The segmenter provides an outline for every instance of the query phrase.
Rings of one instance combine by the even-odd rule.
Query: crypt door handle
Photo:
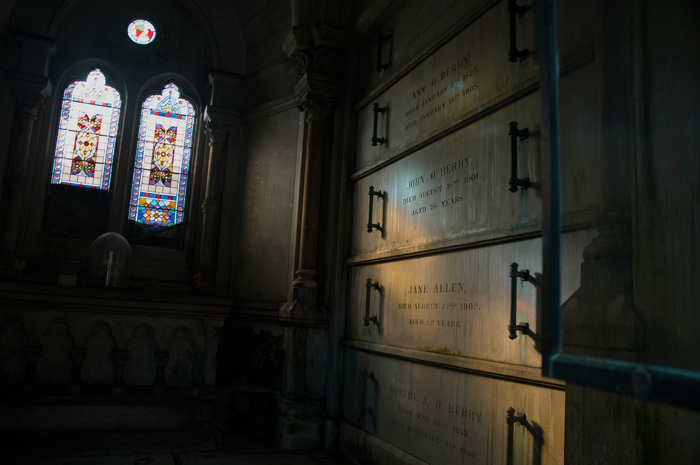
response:
[[[384,194],[381,190],[375,191],[373,186],[369,186],[369,214],[367,228],[367,232],[370,233],[375,229],[376,229],[383,233],[384,231],[383,227],[378,223],[372,223],[373,215],[373,200],[374,196],[383,198]]]
[[[377,316],[369,316],[370,309],[370,305],[371,289],[374,288],[380,291],[380,286],[378,282],[372,283],[371,278],[367,278],[366,285],[366,302],[364,322],[364,326],[369,326],[369,322],[371,321],[375,323],[379,323],[378,322]]]
[[[513,445],[514,441],[514,425],[517,423],[524,427],[533,437],[534,442],[532,463],[541,463],[541,458],[540,454],[544,440],[543,429],[535,422],[528,422],[526,414],[515,415],[516,411],[514,408],[510,407],[507,411],[506,419],[508,427],[507,450],[507,465],[513,465],[514,459],[514,449]]]
[[[530,280],[531,276],[528,270],[518,271],[518,264],[514,261],[510,266],[509,276],[511,280],[511,291],[510,314],[510,324],[508,325],[509,337],[511,339],[517,338],[516,330],[522,333],[526,333],[529,327],[528,323],[524,323],[516,324],[517,294],[517,278],[521,278],[523,282]]]
[[[361,417],[365,417],[367,413],[373,416],[373,410],[371,406],[367,408],[366,404],[367,380],[374,381],[374,372],[369,372],[364,368],[361,373],[362,378],[361,399],[361,406],[360,413]]]
[[[529,53],[527,49],[520,50],[517,48],[516,37],[516,17],[522,17],[528,9],[528,6],[523,5],[518,7],[517,0],[509,0],[508,4],[508,8],[510,19],[510,38],[509,61],[514,62],[521,60],[521,61],[528,57]]]
[[[389,63],[382,63],[381,57],[382,55],[382,43],[387,43],[390,37],[389,35],[383,35],[381,31],[378,31],[377,44],[377,54],[376,71],[381,72],[389,67]]]
[[[521,179],[517,177],[518,168],[517,153],[518,142],[517,139],[519,138],[522,140],[529,138],[529,128],[518,129],[518,123],[512,120],[509,124],[509,133],[511,145],[511,175],[509,183],[510,187],[509,190],[514,193],[518,191],[518,186],[522,189],[528,188],[530,183],[529,177]]]
[[[378,117],[379,113],[384,114],[387,110],[387,106],[381,107],[375,102],[373,106],[374,119],[373,122],[373,135],[371,140],[372,146],[376,146],[378,143],[383,145],[386,141],[386,138],[382,137],[382,138],[377,137],[377,133]]]

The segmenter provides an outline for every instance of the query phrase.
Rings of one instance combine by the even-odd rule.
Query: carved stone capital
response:
[[[306,112],[306,118],[307,122],[314,121],[321,121],[327,118],[332,113],[334,106],[334,100],[316,96],[309,93],[298,103],[298,110]]]
[[[297,50],[291,57],[294,62],[295,62],[297,71],[297,76],[300,77],[304,75],[307,71],[309,67],[309,63],[308,52],[305,50]]]
[[[211,213],[215,214],[218,213],[219,209],[219,204],[217,201],[207,198],[206,198],[202,201],[201,208],[203,213]]]
[[[46,78],[30,76],[15,75],[12,80],[13,84],[12,90],[12,94],[15,100],[17,109],[20,113],[28,116],[34,119],[39,111],[43,108],[45,99],[51,94],[52,87],[50,81]]]
[[[297,49],[290,56],[296,63],[299,80],[295,87],[295,92],[301,111],[308,111],[317,105],[313,102],[327,101],[321,106],[334,105],[338,101],[342,92],[342,57],[340,48],[326,45],[305,49]]]
[[[206,107],[204,115],[205,127],[205,133],[210,147],[222,148],[234,122],[238,119],[238,115],[235,111],[225,108],[210,105]]]
[[[334,47],[324,46],[311,49],[300,49],[291,55],[296,64],[298,77],[301,77],[308,73],[317,74],[329,78],[338,78],[342,70],[342,63],[340,50]]]
[[[209,121],[205,123],[205,133],[207,137],[208,144],[210,147],[221,148],[223,147],[227,137],[230,130],[230,124],[219,124]]]
[[[313,70],[322,74],[330,76],[338,76],[342,68],[341,65],[341,54],[338,49],[331,47],[320,47],[313,50]]]

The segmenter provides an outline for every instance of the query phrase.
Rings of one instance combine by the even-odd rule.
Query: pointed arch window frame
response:
[[[113,161],[122,102],[121,95],[117,89],[106,84],[106,77],[98,66],[88,72],[84,81],[76,80],[67,85],[63,95],[52,168],[51,184],[74,186],[108,191],[111,183]],[[89,157],[85,157],[85,151],[78,153],[81,141],[84,147],[94,146]],[[96,113],[97,111],[110,112],[106,122],[103,113]],[[72,153],[67,155],[70,150],[71,139],[73,143]],[[92,116],[85,110],[93,110]],[[84,113],[84,117],[77,116],[80,112]],[[95,128],[99,120],[99,129]]]
[[[196,115],[195,107],[189,99],[181,96],[180,87],[171,79],[165,83],[160,93],[150,94],[142,101],[134,162],[128,215],[128,219],[136,224],[138,228],[153,232],[181,224],[184,220]],[[179,166],[179,171],[168,171],[155,158],[167,152],[173,159],[169,166]],[[170,177],[167,183],[163,181],[163,174]],[[173,138],[172,128],[177,128]],[[158,133],[162,136],[159,141]]]

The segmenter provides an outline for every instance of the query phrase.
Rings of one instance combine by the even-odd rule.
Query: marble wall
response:
[[[526,58],[509,61],[510,25],[509,2],[432,2],[409,2],[379,29],[389,38],[380,45],[387,68],[377,71],[374,60],[366,59],[359,71],[360,92],[354,108],[357,120],[354,172],[350,175],[354,191],[348,308],[345,322],[343,423],[340,440],[343,452],[363,463],[563,464],[564,459],[565,383],[540,376],[544,316],[542,312],[542,139],[535,6],[528,4],[524,14],[515,18],[517,46],[530,52]],[[563,302],[578,289],[583,251],[596,235],[591,223],[600,207],[598,148],[598,127],[592,31],[580,25],[591,17],[568,1],[560,13],[562,24],[562,137],[565,231],[562,235],[562,261],[566,264],[562,282]],[[367,57],[376,57],[377,36],[367,41]],[[511,263],[526,271],[525,280],[512,275]]]

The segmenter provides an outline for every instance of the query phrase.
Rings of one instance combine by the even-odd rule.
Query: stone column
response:
[[[312,49],[296,49],[292,55],[296,62],[300,79],[296,87],[296,92],[299,109],[306,113],[306,136],[304,148],[300,226],[298,247],[299,255],[289,301],[282,309],[281,316],[309,321],[326,319],[325,310],[319,306],[318,283],[318,263],[320,211],[322,193],[324,160],[328,155],[330,134],[328,130],[331,126],[334,107],[340,95],[341,88],[338,76],[340,69],[340,52],[335,48],[323,46]]]
[[[55,42],[51,39],[15,32],[13,45],[19,49],[19,60],[15,63],[16,67],[8,71],[7,80],[12,87],[16,105],[10,150],[7,156],[9,160],[0,207],[2,211],[0,218],[0,275],[8,277],[18,277],[26,267],[22,256],[22,236],[27,217],[27,208],[25,194],[30,186],[32,174],[28,172],[32,141],[37,137],[34,133],[34,122],[44,103],[45,98],[51,94],[51,83],[46,76],[49,60],[55,49]]]
[[[4,208],[2,219],[2,236],[0,245],[2,253],[2,268],[8,276],[19,276],[25,267],[21,254],[20,234],[26,221],[27,213],[25,207],[25,193],[29,186],[27,178],[31,144],[34,136],[34,122],[39,111],[43,108],[44,100],[50,93],[51,85],[47,78],[42,78],[34,76],[15,76],[13,93],[16,104],[15,118],[8,170],[3,199]]]
[[[293,284],[293,290],[296,298],[301,302],[315,308],[319,302],[317,293],[319,229],[322,181],[324,160],[326,149],[326,129],[329,117],[333,108],[331,102],[327,99],[319,99],[308,93],[305,98],[299,105],[300,110],[304,111],[306,115],[306,138],[304,148],[304,160],[299,247],[299,260]],[[313,311],[308,317],[324,316]]]
[[[631,226],[633,165],[635,146],[634,140],[635,122],[631,92],[621,91],[631,87],[633,82],[629,26],[633,8],[622,7],[621,2],[593,2],[597,10],[595,35],[600,149],[600,211],[594,224],[599,234],[584,250],[580,286],[576,293],[562,305],[563,351],[571,354],[612,359],[635,360],[643,347],[643,329],[634,307],[633,294],[633,256]],[[567,382],[566,393],[565,463],[610,463],[610,456],[624,451],[613,463],[634,463],[634,437],[627,428],[637,413],[644,410],[631,399]],[[610,412],[616,412],[614,419],[610,418]],[[621,459],[630,456],[629,462]]]
[[[208,147],[205,165],[206,175],[205,196],[201,206],[202,210],[201,230],[197,270],[195,277],[195,285],[198,291],[207,293],[213,291],[216,244],[218,239],[218,222],[222,191],[221,187],[222,173],[225,165],[227,150],[227,137],[235,117],[232,112],[212,106],[208,106],[205,111],[204,118]]]
[[[284,343],[285,357],[282,386],[278,401],[277,442],[283,449],[310,449],[319,447],[323,442],[326,415],[325,394],[325,381],[328,332],[328,319],[319,290],[319,243],[321,239],[320,222],[324,180],[324,164],[329,155],[334,107],[340,95],[340,51],[318,38],[322,35],[317,33],[315,48],[306,48],[309,42],[299,43],[299,37],[309,40],[309,35],[294,29],[286,42],[287,53],[296,61],[300,79],[295,89],[300,110],[305,112],[306,120],[301,189],[298,247],[298,259],[288,301],[280,310],[280,317],[286,322]]]
[[[584,251],[581,269],[581,285],[574,297],[562,305],[563,344],[567,353],[610,358],[615,351],[617,358],[635,359],[637,353],[643,349],[643,329],[633,302],[632,272],[633,268],[631,219],[632,201],[633,164],[635,147],[635,113],[631,93],[620,92],[633,82],[634,71],[631,61],[631,32],[629,24],[633,7],[630,3],[627,9],[601,0],[598,7],[597,24],[595,34],[600,142],[600,211],[594,225],[600,233]]]

